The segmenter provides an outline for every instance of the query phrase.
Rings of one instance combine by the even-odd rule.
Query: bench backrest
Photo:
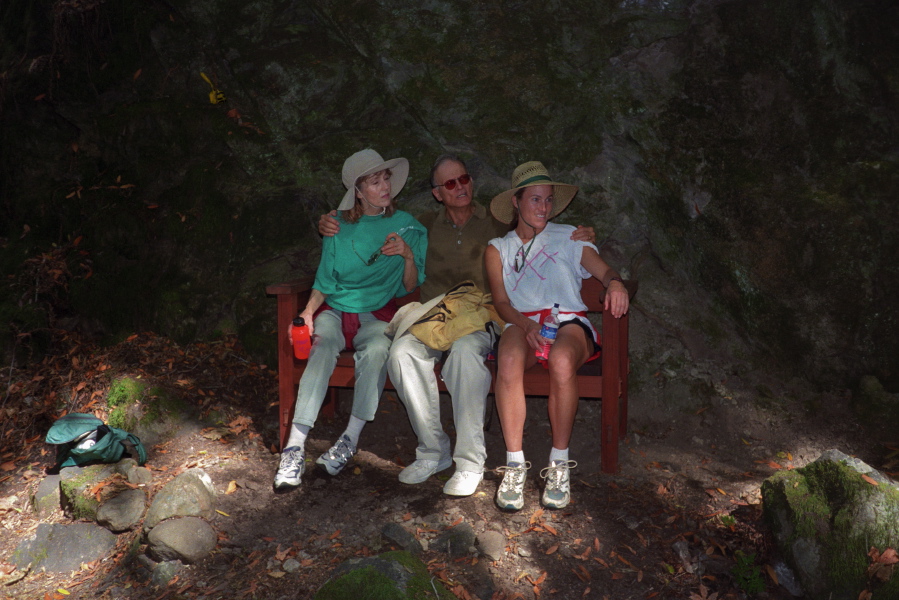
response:
[[[600,281],[593,277],[583,280],[581,293],[582,298],[587,307],[587,312],[602,312],[605,290]],[[405,296],[396,299],[398,306],[402,306],[412,302],[420,300],[420,288],[417,288]]]

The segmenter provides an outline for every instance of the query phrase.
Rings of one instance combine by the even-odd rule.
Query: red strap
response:
[[[345,341],[345,349],[353,350],[353,340],[360,326],[359,313],[342,312],[341,328]],[[391,299],[389,302],[379,309],[371,312],[379,320],[386,322],[390,322],[398,310],[398,306],[395,299]],[[327,303],[323,303],[313,315],[313,320],[321,312],[332,308]]]

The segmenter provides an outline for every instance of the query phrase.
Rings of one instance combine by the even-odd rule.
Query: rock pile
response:
[[[17,568],[35,571],[66,572],[79,569],[80,565],[109,556],[115,547],[117,535],[142,527],[141,537],[147,544],[146,555],[139,560],[151,572],[154,583],[163,584],[170,580],[184,564],[192,564],[209,555],[217,545],[217,533],[209,522],[215,514],[216,491],[210,478],[202,469],[194,468],[182,472],[164,486],[150,499],[148,492],[152,477],[150,470],[139,466],[133,459],[127,458],[113,465],[106,464],[63,468],[58,475],[49,475],[40,483],[31,504],[38,513],[45,514],[59,508],[80,522],[69,524],[40,524],[33,536],[19,544],[12,558]],[[108,486],[113,491],[103,493]]]

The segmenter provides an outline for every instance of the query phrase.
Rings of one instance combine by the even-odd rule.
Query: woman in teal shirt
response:
[[[408,213],[398,210],[394,199],[407,181],[409,162],[402,157],[385,162],[375,150],[365,149],[349,157],[343,165],[342,179],[347,191],[338,207],[340,231],[336,236],[324,238],[322,253],[309,301],[300,314],[314,336],[308,363],[300,382],[290,435],[283,451],[274,484],[276,488],[299,486],[305,463],[304,443],[321,407],[339,352],[345,348],[354,349],[356,379],[352,411],[347,428],[334,445],[315,461],[331,475],[337,475],[355,454],[363,425],[374,418],[386,378],[386,363],[390,342],[384,331],[397,309],[394,298],[406,295],[423,282],[427,241],[426,229]]]

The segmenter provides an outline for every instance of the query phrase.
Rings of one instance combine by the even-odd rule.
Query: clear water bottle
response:
[[[540,349],[535,352],[537,358],[544,360],[548,360],[550,349],[556,338],[560,322],[559,317],[559,304],[555,303],[551,312],[544,320],[539,334],[547,340]]]
[[[296,358],[302,360],[308,359],[311,347],[311,341],[309,329],[302,317],[297,317],[292,322],[293,326],[291,333],[291,340]]]

